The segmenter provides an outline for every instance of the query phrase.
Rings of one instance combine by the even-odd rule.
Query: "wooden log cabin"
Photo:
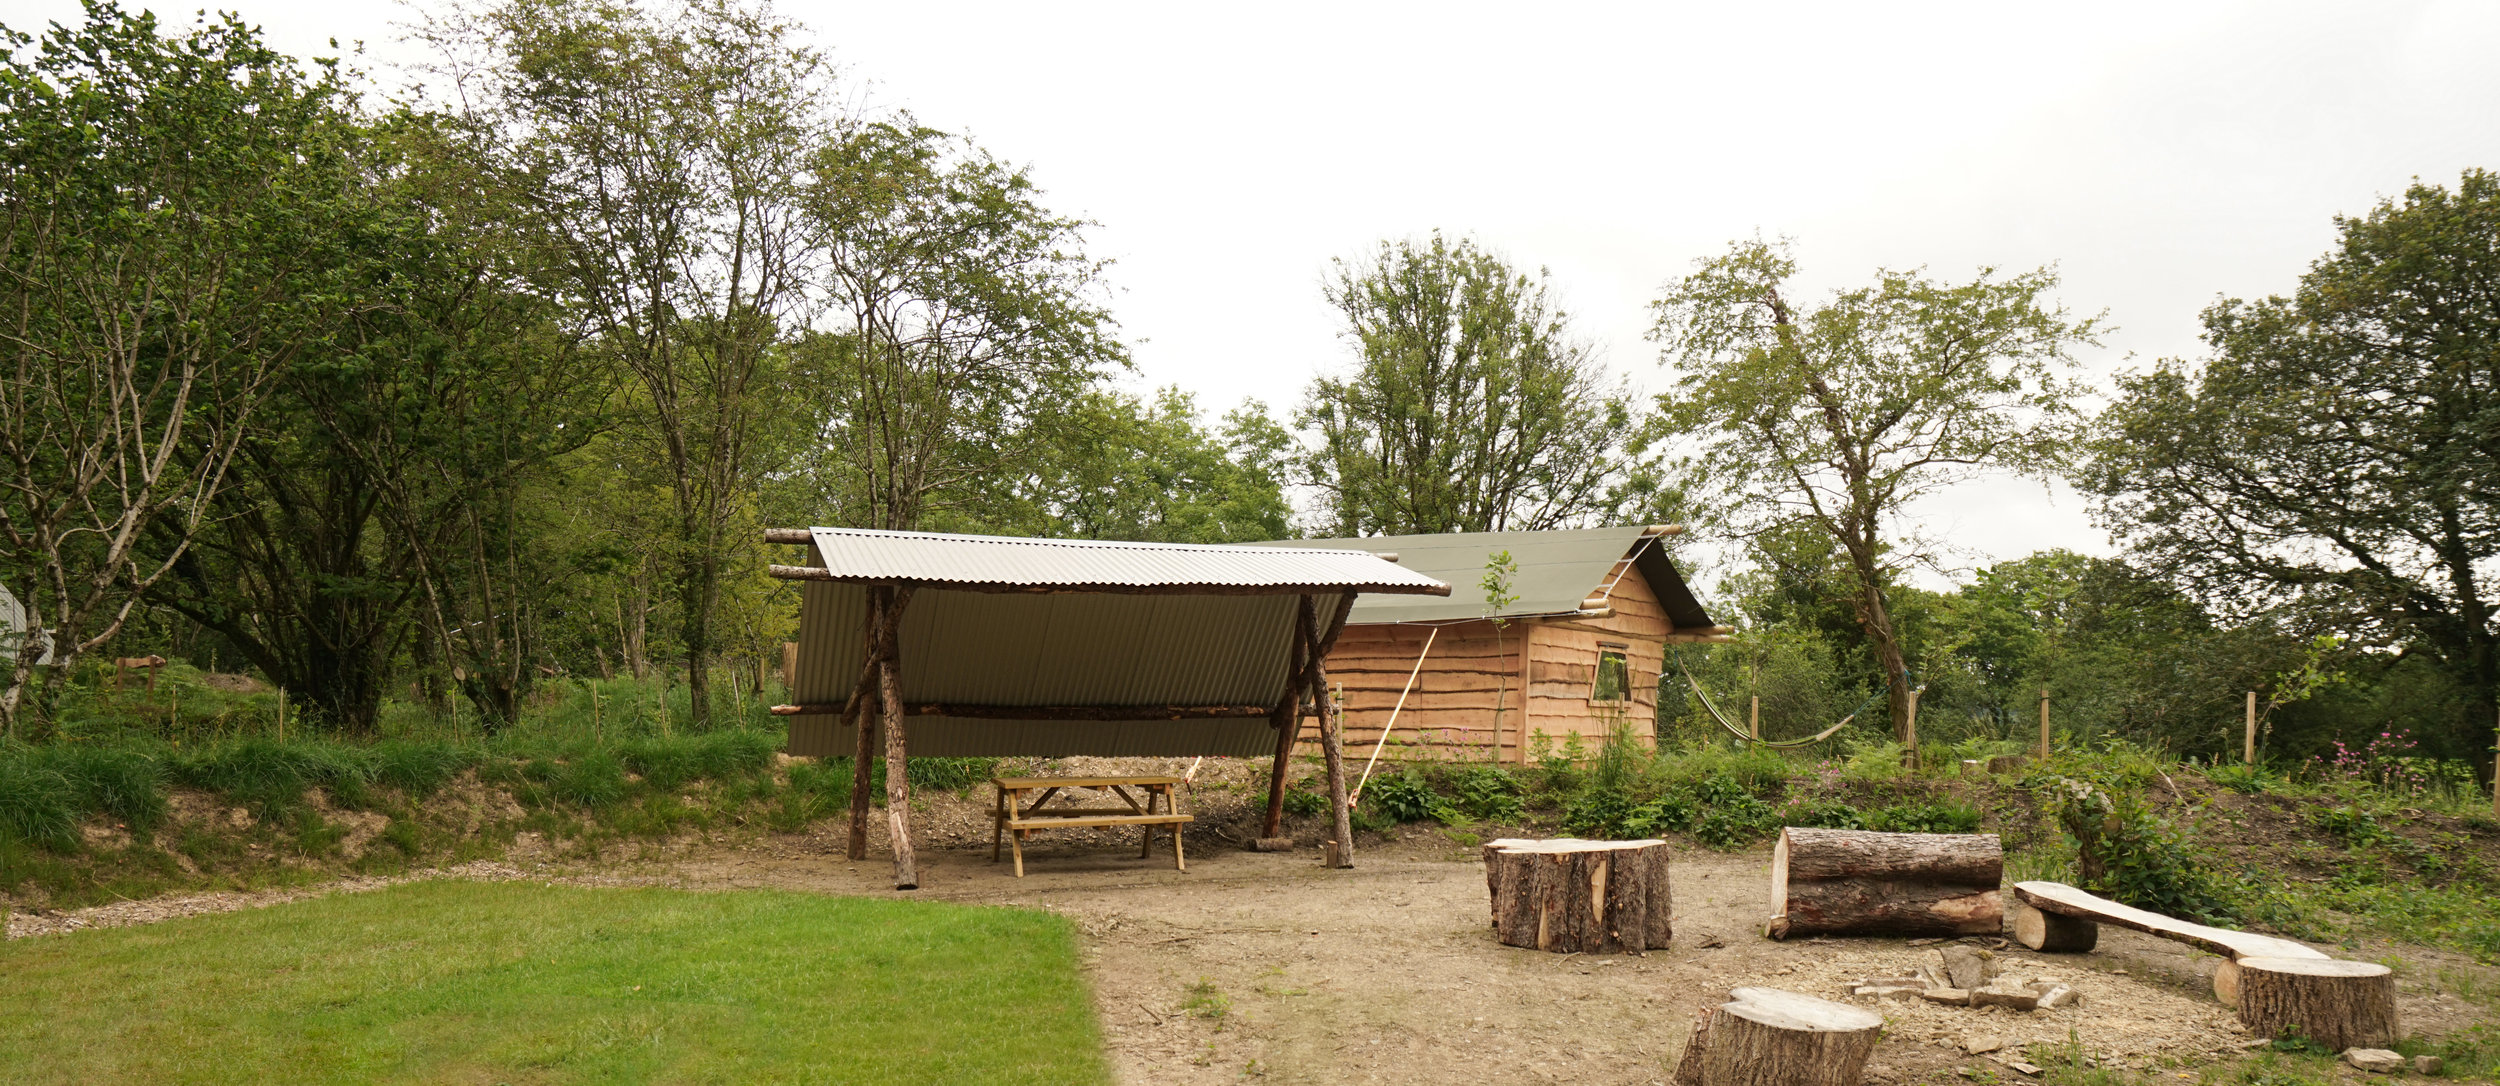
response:
[[[1682,531],[1677,525],[1275,541],[1260,545],[1369,550],[1454,587],[1448,598],[1363,596],[1325,660],[1332,684],[1341,690],[1347,750],[1367,754],[1389,726],[1387,758],[1525,762],[1536,754],[1540,737],[1558,747],[1577,734],[1592,750],[1620,722],[1653,744],[1657,691],[1667,643],[1725,640],[1727,631],[1706,614],[1667,553],[1663,540]],[[1505,606],[1490,607],[1482,586],[1494,557],[1506,552],[1514,566]],[[1316,721],[1305,721],[1302,744],[1318,743]]]

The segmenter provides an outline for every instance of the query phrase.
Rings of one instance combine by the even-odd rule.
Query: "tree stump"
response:
[[[1883,1016],[1870,1010],[1774,989],[1738,988],[1729,993],[1729,1001],[1702,1011],[1673,1078],[1677,1086],[1856,1086],[1883,1030]]]
[[[2376,963],[2326,959],[2249,957],[2237,961],[2238,1014],[2245,1025],[2260,1036],[2279,1037],[2290,1027],[2331,1051],[2389,1046],[2398,1040],[2401,1032],[2392,970]]]
[[[2098,923],[2088,919],[2046,912],[2023,900],[2018,893],[2008,906],[2010,925],[2015,940],[2031,950],[2053,953],[2080,953],[2092,951],[2097,944]]]
[[[1998,933],[2003,926],[2001,845],[1996,835],[1909,834],[1785,827],[1774,851],[1771,891],[1771,917],[1765,932],[1775,940],[1798,934],[1966,935]]]
[[[1666,947],[1673,936],[1669,850],[1663,841],[1502,840],[1487,843],[1483,848],[1494,928],[1501,943],[1559,952],[1639,952]]]

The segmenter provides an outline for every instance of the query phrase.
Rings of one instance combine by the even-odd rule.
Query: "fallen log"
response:
[[[1873,1011],[1789,992],[1762,988],[1740,988],[1730,991],[1728,1001],[1701,1011],[1674,1076],[1675,1086],[1858,1086],[1866,1063],[1881,1038],[1884,1018]]]
[[[1662,840],[1609,841],[1501,839],[1483,846],[1494,930],[1502,944],[1560,952],[1639,952],[1666,947],[1673,936],[1669,849]]]
[[[1774,849],[1771,891],[1771,916],[1765,931],[1774,940],[1798,934],[1964,935],[1997,933],[2003,925],[2001,844],[1995,835],[1906,834],[1785,827]]]
[[[2392,971],[2387,966],[2368,962],[2298,958],[2246,957],[2237,961],[2238,1013],[2243,1023],[2258,1036],[2275,1038],[2297,1028],[2299,1035],[2330,1050],[2385,1047],[2400,1039],[2401,1029]]]

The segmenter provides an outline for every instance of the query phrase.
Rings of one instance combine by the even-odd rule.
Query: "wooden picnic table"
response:
[[[1022,844],[1027,833],[1037,829],[1062,829],[1133,825],[1144,828],[1140,859],[1151,855],[1156,826],[1169,826],[1176,869],[1186,872],[1180,828],[1194,819],[1178,812],[1175,790],[1185,779],[1177,776],[1104,776],[1086,777],[992,778],[997,790],[994,812],[993,863],[999,859],[1002,838],[1012,840],[1015,876],[1023,877]],[[1067,806],[1075,797],[1062,795],[1064,789],[1105,790],[1118,798],[1125,806]],[[1129,790],[1133,788],[1145,794],[1142,806]]]

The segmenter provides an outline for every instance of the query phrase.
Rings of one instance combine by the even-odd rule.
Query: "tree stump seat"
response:
[[[1865,1066],[1881,1038],[1885,1018],[1872,1010],[1775,989],[1737,988],[1728,993],[1728,1001],[1702,1009],[1674,1075],[1675,1086],[1858,1086]]]
[[[1561,953],[1642,952],[1666,947],[1673,937],[1669,849],[1663,840],[1593,841],[1564,838],[1551,840],[1499,839],[1482,846],[1494,928],[1500,943]]]

